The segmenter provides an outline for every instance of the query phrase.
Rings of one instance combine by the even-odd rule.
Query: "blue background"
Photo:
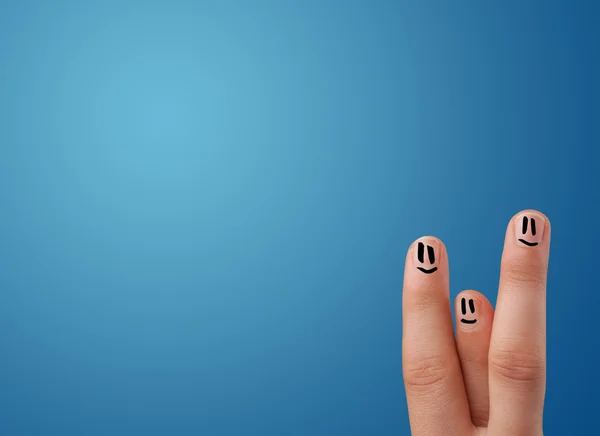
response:
[[[417,237],[430,233],[445,240],[451,257],[452,297],[465,288],[479,289],[495,302],[503,236],[508,219],[520,209],[535,208],[548,214],[554,226],[548,293],[548,382],[545,420],[547,436],[593,432],[598,405],[598,243],[600,26],[594,2],[474,1],[157,1],[49,2],[24,0],[0,4],[0,435],[292,435],[409,435],[401,369],[401,290],[405,249]]]

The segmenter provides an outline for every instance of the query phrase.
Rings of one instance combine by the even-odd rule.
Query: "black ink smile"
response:
[[[430,274],[435,272],[439,268],[435,267],[433,268],[428,270],[421,267],[417,267],[417,269],[426,274]]]
[[[529,242],[523,239],[519,239],[519,241],[526,245],[531,247],[539,245],[538,244],[538,242]]]
[[[476,320],[471,320],[461,319],[461,322],[467,324],[472,324],[476,323]]]

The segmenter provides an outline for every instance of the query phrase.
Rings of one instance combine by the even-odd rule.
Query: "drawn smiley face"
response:
[[[518,215],[514,223],[515,235],[517,241],[521,246],[530,247],[535,247],[542,243],[545,231],[546,222],[546,218],[542,215],[533,211],[527,212]]]
[[[460,322],[466,324],[474,324],[478,321],[475,318],[471,319],[466,319],[465,316],[468,316],[467,307],[467,303],[466,298],[461,298],[461,312],[463,316],[463,318],[461,318]],[[468,306],[470,313],[469,317],[470,316],[474,316],[475,312],[475,307],[474,300],[469,298],[468,302]]]
[[[423,266],[417,266],[418,270],[426,274],[431,274],[438,270],[436,263],[435,251],[433,246],[424,244],[423,242],[419,242],[417,249],[417,262]],[[429,264],[429,268],[425,268],[425,251],[427,252],[427,256]]]
[[[539,242],[537,241],[536,235],[538,234],[538,230],[536,224],[536,219],[532,217],[523,216],[522,218],[521,229],[522,237],[517,239],[518,241],[530,247],[537,246]],[[528,231],[530,229],[530,236],[529,238]],[[530,240],[525,239],[526,237]]]

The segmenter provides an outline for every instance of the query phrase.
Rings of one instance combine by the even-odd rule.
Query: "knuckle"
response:
[[[449,298],[440,294],[436,288],[425,288],[418,291],[420,292],[411,292],[406,294],[406,305],[412,310],[420,312],[426,312],[433,310],[446,309],[449,304]]]
[[[505,265],[503,273],[503,277],[507,284],[519,286],[523,285],[539,287],[545,285],[546,281],[546,267],[536,262],[512,261]]]
[[[490,352],[489,361],[490,368],[499,379],[511,383],[534,384],[540,384],[544,382],[545,372],[545,360],[542,354],[538,352],[534,352],[521,349],[512,348],[496,349]]]
[[[436,390],[443,382],[447,378],[449,369],[447,359],[441,355],[432,355],[428,356],[419,356],[404,360],[404,379],[407,390]]]

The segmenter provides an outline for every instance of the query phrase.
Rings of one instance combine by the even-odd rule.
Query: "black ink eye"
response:
[[[466,315],[466,302],[465,298],[462,298],[461,301],[461,311],[463,315]]]
[[[418,248],[418,258],[419,262],[423,263],[424,261],[424,244],[420,242],[419,241]]]
[[[429,246],[427,246],[428,254],[430,262],[430,264],[433,264],[435,261],[435,255],[433,247]]]
[[[525,235],[527,233],[528,221],[528,217],[524,217],[523,220],[522,229],[522,233]]]
[[[471,311],[472,315],[473,314],[475,313],[475,309],[474,302],[471,298],[469,301],[469,307]]]
[[[536,234],[536,229],[535,220],[533,217],[531,220],[531,227],[532,235],[535,236]]]

